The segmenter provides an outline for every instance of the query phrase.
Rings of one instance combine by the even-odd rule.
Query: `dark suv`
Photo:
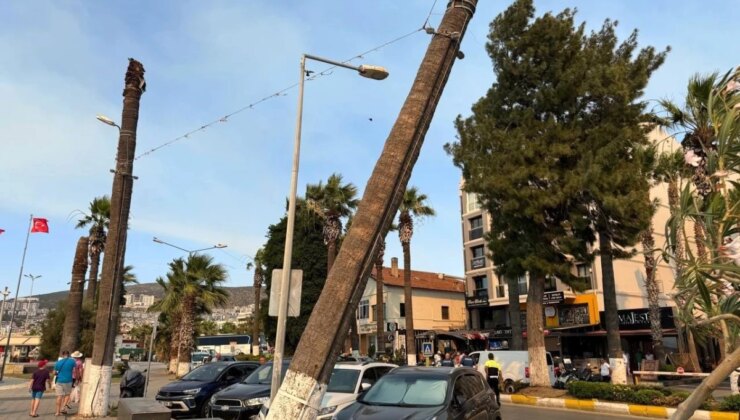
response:
[[[206,418],[209,414],[209,407],[208,403],[212,395],[218,391],[245,378],[260,366],[258,362],[211,362],[198,367],[179,379],[162,387],[156,396],[156,400],[172,410],[172,416],[183,416],[196,415]]]

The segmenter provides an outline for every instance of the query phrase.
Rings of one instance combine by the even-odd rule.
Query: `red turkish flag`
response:
[[[4,229],[0,229],[0,234],[4,233],[6,231]]]
[[[49,233],[48,221],[44,218],[33,218],[32,225],[31,233]]]

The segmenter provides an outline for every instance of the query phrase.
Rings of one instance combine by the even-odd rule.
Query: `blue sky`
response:
[[[363,2],[332,0],[317,2],[256,1],[159,1],[100,2],[12,1],[0,4],[0,203],[0,278],[0,286],[15,290],[29,213],[49,219],[51,234],[32,234],[24,272],[44,276],[34,285],[34,294],[67,289],[76,240],[83,232],[74,229],[76,209],[85,210],[92,197],[110,193],[117,131],[94,120],[99,113],[120,121],[123,79],[128,57],[138,58],[146,67],[147,91],[142,98],[137,147],[139,154],[297,82],[299,56],[304,52],[338,60],[347,59],[421,27],[434,1],[415,0]],[[211,254],[230,270],[229,286],[252,285],[251,274],[244,270],[245,259],[264,243],[267,227],[283,216],[289,181],[297,89],[293,89],[136,161],[127,261],[144,283],[166,273],[167,262],[183,253],[151,241],[154,236],[191,250],[225,242],[229,247]],[[421,31],[352,62],[385,65],[392,75],[382,83],[357,77],[353,72],[339,69],[306,85],[299,191],[337,171],[362,190],[409,89],[430,38]],[[441,147],[456,137],[452,122],[457,114],[465,114],[495,80],[484,47],[490,21],[510,3],[501,1],[481,1],[462,46],[466,58],[456,62],[410,182],[429,196],[438,216],[420,223],[412,243],[412,264],[415,269],[459,275],[464,273],[458,195],[460,174]],[[664,66],[653,76],[645,97],[680,99],[688,78],[692,73],[731,69],[740,55],[736,25],[740,11],[733,1],[694,2],[682,1],[570,1],[536,0],[537,13],[576,6],[579,20],[596,29],[606,17],[619,21],[621,38],[637,27],[641,44],[673,48]],[[390,234],[386,257],[402,256],[396,235]],[[438,1],[429,19],[436,28],[447,2]],[[24,280],[20,295],[28,295],[30,285]],[[324,70],[322,63],[309,63],[310,70]]]

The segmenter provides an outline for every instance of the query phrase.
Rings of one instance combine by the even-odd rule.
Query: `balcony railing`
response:
[[[482,238],[484,233],[482,227],[478,227],[480,228],[469,229],[469,240],[473,240],[477,239]]]
[[[476,269],[480,268],[485,267],[485,257],[483,256],[481,257],[472,258],[470,262],[471,268],[472,269]]]

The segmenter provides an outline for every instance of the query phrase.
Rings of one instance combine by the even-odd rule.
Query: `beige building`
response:
[[[490,348],[506,348],[511,337],[510,320],[507,312],[509,297],[506,279],[495,273],[484,236],[490,229],[491,215],[481,209],[477,196],[464,191],[460,190],[466,289],[466,304],[469,315],[469,327],[483,332],[488,342],[484,344]],[[557,279],[549,279],[545,288],[545,300],[551,303],[545,306],[546,344],[549,351],[575,357],[597,357],[604,354],[606,346],[605,331],[603,325],[603,284],[601,278],[601,261],[598,256],[592,264],[573,262],[572,273],[587,280],[591,287],[582,293],[577,293]],[[644,260],[641,247],[638,243],[635,256],[629,259],[614,261],[620,328],[624,350],[636,355],[638,349],[644,353],[649,349],[651,341],[647,311],[648,305],[644,279]],[[659,252],[655,254],[658,265],[656,275],[660,292],[661,317],[668,351],[678,351],[679,345],[673,320],[673,302],[667,294],[673,289],[673,270],[660,256]],[[658,200],[658,208],[653,220],[655,247],[661,250],[665,244],[665,227],[669,214],[666,183],[652,187],[650,197]],[[662,131],[654,130],[649,138],[667,149],[680,147]],[[526,275],[518,279],[520,306],[522,310],[523,326],[528,279]]]
[[[466,324],[465,289],[464,279],[445,274],[411,270],[415,336],[418,342],[425,341],[422,337],[431,332],[440,331],[448,331],[464,328]],[[369,279],[357,309],[358,330],[360,338],[360,354],[368,354],[371,344],[375,349],[384,348],[398,350],[405,346],[405,304],[403,282],[403,269],[398,269],[398,258],[392,258],[392,266],[383,268],[383,294],[385,330],[379,338],[377,332],[376,307],[377,298],[376,273],[374,269]]]

